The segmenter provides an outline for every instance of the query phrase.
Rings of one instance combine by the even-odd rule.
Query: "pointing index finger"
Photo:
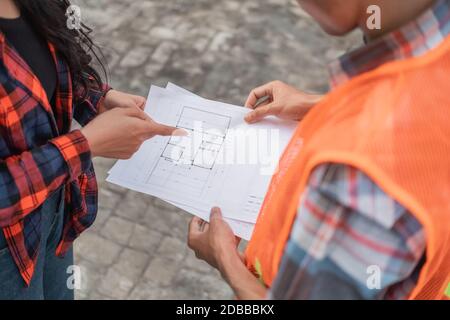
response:
[[[175,127],[169,126],[155,122],[156,121],[153,121],[151,127],[153,128],[151,129],[155,135],[164,136],[171,136],[175,133],[179,133],[179,129]]]

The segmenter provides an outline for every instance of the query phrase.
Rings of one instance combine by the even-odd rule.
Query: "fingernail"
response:
[[[186,130],[182,129],[176,129],[172,134],[172,136],[188,136],[188,132]]]
[[[220,215],[221,213],[221,209],[217,207],[213,207],[211,210],[211,216]]]

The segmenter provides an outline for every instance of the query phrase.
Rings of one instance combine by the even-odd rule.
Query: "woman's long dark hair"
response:
[[[66,12],[71,3],[67,0],[15,0],[23,15],[28,19],[38,33],[45,39],[53,44],[58,53],[66,62],[69,66],[74,89],[79,92],[78,96],[83,99],[88,90],[93,87],[97,89],[101,88],[103,81],[98,71],[92,66],[95,61],[99,66],[106,82],[107,73],[101,58],[103,56],[99,48],[95,45],[90,37],[92,30],[82,22],[80,30],[68,29]]]

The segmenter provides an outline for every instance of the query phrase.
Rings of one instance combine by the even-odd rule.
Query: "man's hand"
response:
[[[207,222],[195,216],[191,221],[189,226],[188,245],[195,253],[197,258],[205,261],[215,268],[222,271],[222,266],[231,259],[241,259],[237,247],[239,245],[240,239],[236,237],[227,223],[223,220],[220,208],[213,208],[211,212],[210,223]]]
[[[254,110],[246,116],[245,120],[249,123],[255,123],[270,115],[273,115],[283,119],[301,121],[310,109],[322,99],[322,95],[307,94],[296,89],[280,81],[274,81],[252,90],[245,104],[246,107]],[[263,103],[257,106],[258,101],[265,97],[269,98]]]
[[[103,102],[99,108],[99,115],[106,111],[111,110],[115,108],[137,108],[143,110],[147,101],[144,97],[133,95],[126,93],[114,90],[110,90],[106,95]]]
[[[194,217],[191,222],[189,228],[188,245],[193,250],[198,258],[207,262],[212,266],[220,271],[224,279],[231,287],[234,291],[238,299],[247,300],[265,299],[267,296],[267,290],[251,272],[245,267],[245,260],[238,250],[240,239],[235,237],[229,225],[223,220],[220,208],[213,208],[211,212],[210,222],[209,224],[199,218]]]

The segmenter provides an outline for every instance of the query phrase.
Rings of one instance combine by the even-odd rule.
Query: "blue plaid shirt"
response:
[[[9,43],[2,32],[0,32],[0,214],[0,227],[6,239],[10,252],[25,283],[29,284],[33,276],[41,240],[42,205],[51,195],[64,187],[65,219],[63,234],[55,254],[64,255],[78,236],[95,221],[97,210],[97,185],[88,142],[79,130],[71,131],[71,120],[75,119],[84,126],[97,115],[97,108],[103,99],[104,88],[89,91],[86,95],[81,95],[80,88],[74,88],[68,66],[51,44],[48,44],[56,67],[58,83],[56,90],[54,108],[51,107],[44,89],[32,70]],[[74,97],[86,97],[81,101],[74,103]]]

